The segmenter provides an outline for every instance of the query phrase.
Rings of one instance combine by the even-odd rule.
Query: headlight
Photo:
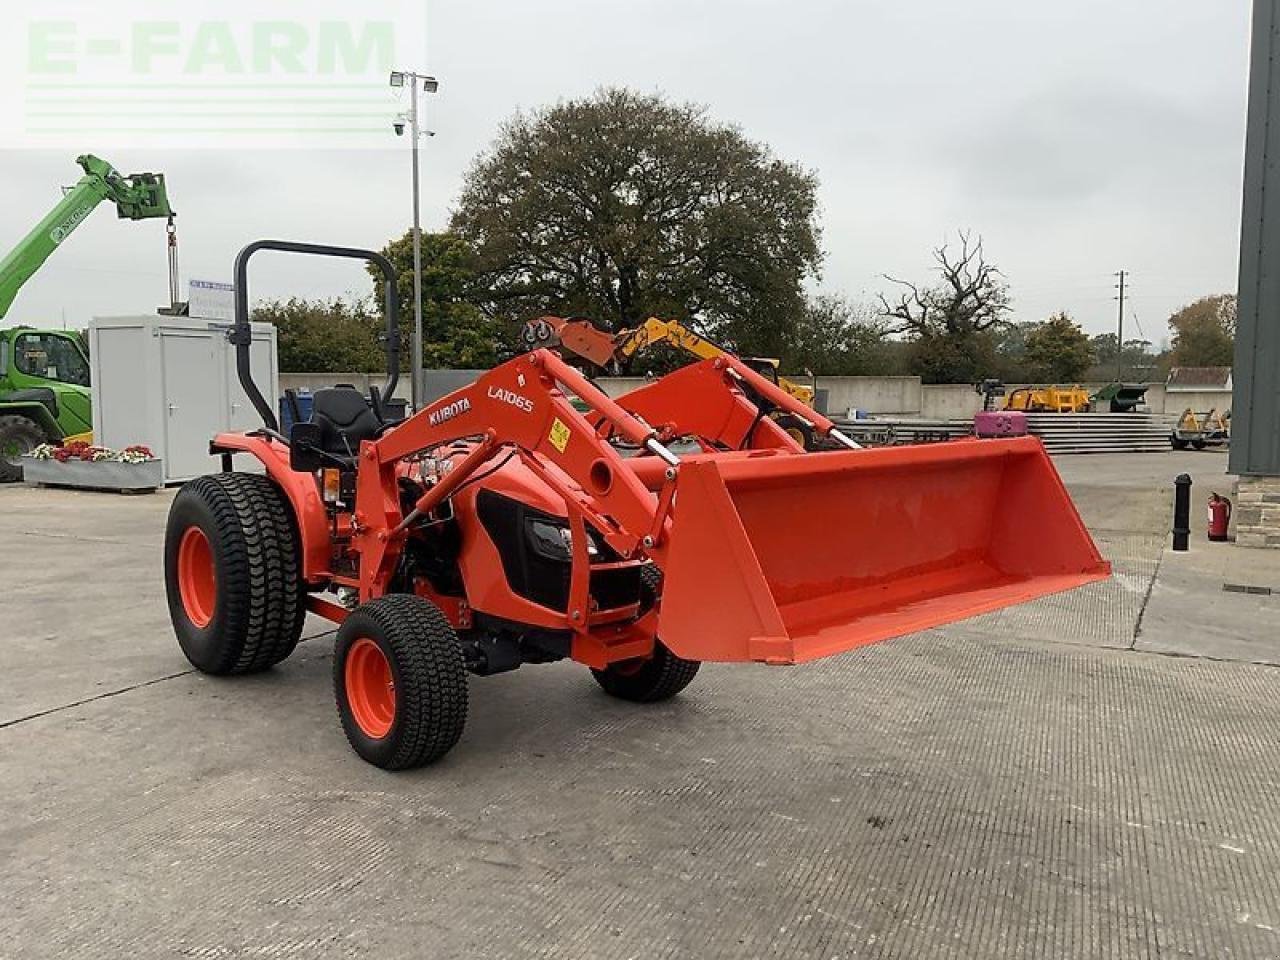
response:
[[[569,563],[572,556],[572,533],[567,524],[554,523],[543,519],[531,519],[526,522],[530,545],[540,556]],[[589,533],[587,547],[588,557],[595,557],[598,553],[598,549]]]

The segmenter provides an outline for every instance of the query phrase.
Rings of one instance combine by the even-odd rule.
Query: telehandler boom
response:
[[[49,212],[0,262],[0,319],[4,318],[19,290],[67,238],[103,201],[110,200],[115,206],[119,218],[135,220],[172,217],[174,213],[168,203],[163,174],[145,173],[123,176],[109,163],[86,153],[76,159],[85,173]]]

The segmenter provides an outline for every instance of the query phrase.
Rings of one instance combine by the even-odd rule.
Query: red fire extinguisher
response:
[[[1226,498],[1212,492],[1208,504],[1208,537],[1210,541],[1222,542],[1228,540],[1228,530],[1232,508],[1231,502]]]

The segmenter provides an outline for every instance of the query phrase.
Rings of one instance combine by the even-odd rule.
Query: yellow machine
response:
[[[1055,386],[1042,388],[1026,387],[1016,389],[1010,392],[1006,398],[1004,409],[1028,412],[1076,413],[1088,412],[1091,408],[1091,399],[1088,392],[1080,387],[1064,388]]]
[[[640,326],[630,330],[623,331],[616,336],[614,354],[618,359],[627,359],[646,348],[661,343],[671,343],[702,359],[724,356],[728,351],[698,335],[675,320],[664,320],[651,316]],[[741,359],[768,379],[776,383],[789,394],[807,405],[811,405],[814,398],[814,391],[811,387],[794,382],[778,374],[779,359],[754,357]]]

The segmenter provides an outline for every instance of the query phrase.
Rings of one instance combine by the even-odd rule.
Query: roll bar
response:
[[[238,378],[243,388],[269,430],[279,432],[279,423],[272,405],[266,401],[253,379],[250,364],[251,330],[249,316],[249,298],[247,276],[249,259],[257,252],[266,250],[363,260],[378,267],[384,278],[384,303],[387,320],[386,345],[388,380],[383,392],[384,397],[391,397],[398,382],[400,349],[398,312],[399,299],[396,287],[396,270],[390,260],[380,253],[364,249],[276,240],[258,240],[244,247],[236,257],[234,271],[235,301],[235,322],[228,335],[229,342],[235,346]]]

